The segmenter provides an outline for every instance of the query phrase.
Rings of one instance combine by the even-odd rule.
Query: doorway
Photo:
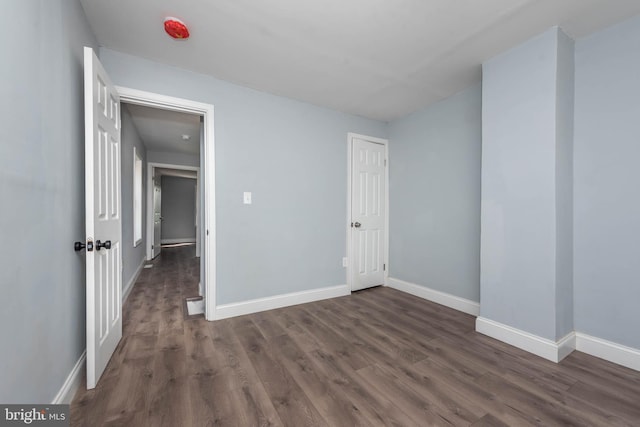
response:
[[[198,218],[197,248],[201,261],[200,289],[205,301],[205,319],[215,321],[216,293],[215,254],[215,202],[214,111],[212,105],[157,94],[124,87],[117,87],[121,102],[135,106],[150,107],[156,109],[201,116],[200,155],[200,162],[198,166],[189,166],[160,162],[147,159],[147,189],[153,189],[153,184],[151,171],[161,167],[180,171],[195,171],[198,188],[198,194],[202,194],[198,207],[200,214]],[[153,214],[151,192],[147,191],[147,259],[153,259],[153,254],[150,250],[149,240],[153,238],[153,218],[149,221],[149,213]]]
[[[146,219],[147,223],[146,260],[150,261],[156,258],[162,252],[163,248],[173,248],[187,246],[194,246],[195,257],[202,260],[201,252],[202,242],[205,238],[202,226],[204,216],[201,208],[203,195],[201,192],[200,171],[199,167],[153,162],[148,162],[147,167],[147,206]],[[203,281],[199,281],[199,297],[204,297],[204,290]],[[203,276],[203,266],[201,261],[200,276]]]
[[[86,249],[86,343],[87,389],[94,388],[122,337],[122,278],[124,273],[123,256],[122,185],[122,102],[132,105],[202,117],[198,140],[201,150],[203,227],[204,244],[201,279],[203,283],[205,303],[205,319],[215,320],[216,299],[215,250],[215,204],[213,106],[209,105],[113,85],[92,48],[84,47],[85,161],[85,241],[75,243],[75,250]],[[125,156],[131,161],[132,185],[123,186],[132,191],[132,207],[125,212],[132,212],[133,221],[127,221],[132,227],[126,243],[127,248],[131,242],[134,249],[142,243],[142,223],[136,221],[135,217],[142,217],[142,193],[141,189],[143,161],[136,149],[142,149],[143,145],[132,140],[131,157]]]
[[[388,171],[388,140],[350,133],[348,133],[348,162],[347,263],[347,282],[352,292],[379,285],[384,285],[388,276]]]

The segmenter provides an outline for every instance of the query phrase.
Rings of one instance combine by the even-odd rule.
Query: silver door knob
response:
[[[355,228],[360,228],[361,226],[362,225],[358,222],[355,222],[354,225]]]

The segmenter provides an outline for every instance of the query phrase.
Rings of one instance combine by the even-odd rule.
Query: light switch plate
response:
[[[244,192],[243,195],[243,203],[246,204],[252,204],[252,193],[250,192]]]
[[[347,257],[343,257],[342,261],[342,265],[343,267],[347,267],[348,265],[348,261]]]

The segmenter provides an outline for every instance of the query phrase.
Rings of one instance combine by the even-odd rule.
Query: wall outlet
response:
[[[343,267],[347,267],[348,265],[348,261],[347,257],[343,257],[342,260],[342,265]]]

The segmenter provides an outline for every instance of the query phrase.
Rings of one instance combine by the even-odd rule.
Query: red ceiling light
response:
[[[164,28],[168,35],[175,39],[181,40],[188,39],[190,35],[189,30],[183,22],[177,18],[173,17],[167,17],[164,21]]]

